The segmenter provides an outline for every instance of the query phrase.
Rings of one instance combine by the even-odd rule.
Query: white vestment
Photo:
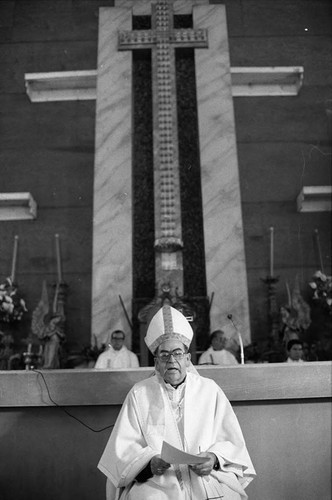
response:
[[[116,350],[110,345],[108,349],[99,355],[94,368],[99,369],[114,369],[114,370],[126,368],[135,368],[139,367],[139,362],[137,356],[132,352],[124,345],[120,350]]]
[[[228,351],[224,349],[220,350],[214,350],[211,345],[205,352],[203,352],[199,359],[199,364],[203,364],[226,365],[237,365],[238,362],[234,355]]]
[[[213,497],[228,500],[248,498],[244,490],[255,474],[238,421],[227,398],[214,381],[192,373],[187,373],[184,390],[184,396],[179,418],[169,397],[166,385],[158,374],[136,384],[127,395],[109,440],[97,467],[109,478],[107,500],[117,499],[121,494],[121,500],[199,500]],[[161,453],[163,440],[180,449],[192,454],[209,451],[216,455],[220,464],[220,471],[213,470],[209,476],[199,477],[185,465],[172,465],[162,476],[153,476],[143,483],[135,481],[137,474],[146,467],[153,456]]]

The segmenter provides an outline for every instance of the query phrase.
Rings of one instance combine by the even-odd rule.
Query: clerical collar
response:
[[[176,385],[171,384],[165,381],[164,381],[166,386],[169,386],[175,389],[178,389],[181,385],[185,383],[186,380],[186,376],[183,380],[183,381]]]

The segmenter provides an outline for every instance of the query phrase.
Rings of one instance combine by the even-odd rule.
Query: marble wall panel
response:
[[[101,8],[100,12],[96,122],[96,147],[94,193],[93,250],[92,330],[92,336],[96,336],[100,342],[104,342],[109,331],[118,328],[124,329],[127,334],[127,344],[131,345],[131,333],[119,297],[121,296],[127,312],[131,318],[132,281],[132,188],[131,174],[132,156],[131,146],[132,128],[132,56],[131,52],[117,50],[117,33],[119,29],[131,29],[131,13],[130,9]]]
[[[234,116],[231,86],[225,6],[201,6],[194,8],[194,27],[208,28],[209,48],[195,50],[200,150],[201,155],[202,189],[207,286],[209,296],[214,296],[210,314],[211,329],[225,326],[229,335],[237,334],[226,315],[231,314],[245,341],[250,341],[250,327],[246,270],[243,235],[239,178],[236,144]]]

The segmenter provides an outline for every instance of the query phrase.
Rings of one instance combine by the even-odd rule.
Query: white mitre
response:
[[[190,324],[183,314],[174,308],[168,305],[164,305],[153,317],[148,327],[146,335],[144,340],[151,353],[154,354],[158,346],[162,343],[168,340],[180,340],[185,346],[189,347],[193,337],[193,331]]]

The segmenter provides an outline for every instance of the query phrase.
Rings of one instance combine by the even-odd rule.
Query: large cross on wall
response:
[[[129,32],[132,28],[132,15],[151,15],[151,0],[115,0],[115,7],[100,8],[98,54],[98,69],[90,71],[26,75],[27,91],[32,100],[45,100],[96,99],[96,126],[94,200],[93,248],[92,335],[104,342],[109,329],[122,328],[128,332],[128,325],[122,304],[131,317],[132,283],[132,199],[131,195],[132,133],[132,76],[131,51],[119,50],[119,32]],[[284,92],[295,96],[301,87],[303,68],[263,68],[250,69],[230,68],[225,7],[221,5],[211,5],[205,0],[175,0],[173,4],[174,14],[192,14],[194,28],[208,33],[208,48],[195,48],[195,57],[202,192],[205,255],[208,296],[215,295],[210,316],[212,329],[224,326],[228,313],[232,313],[240,325],[245,341],[250,341],[249,310],[241,213],[241,206],[232,95],[279,95]]]
[[[151,5],[151,29],[146,30],[120,31],[119,35],[118,50],[148,49],[152,50],[152,97],[153,119],[153,152],[155,239],[154,243],[155,253],[155,288],[157,295],[161,295],[164,285],[170,287],[173,298],[176,292],[180,297],[184,294],[183,279],[182,233],[178,133],[177,114],[175,48],[208,48],[207,31],[203,29],[174,29],[173,21],[174,15],[172,2],[165,0],[160,0]]]

